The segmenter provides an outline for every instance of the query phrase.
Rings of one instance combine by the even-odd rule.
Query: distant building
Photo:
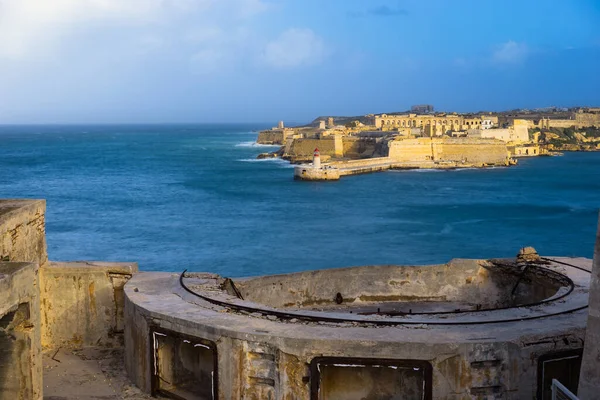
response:
[[[415,105],[411,106],[411,111],[415,113],[420,114],[433,113],[434,109],[433,105],[424,104],[422,105]]]
[[[481,129],[490,129],[494,127],[495,125],[492,119],[482,119],[481,125]]]
[[[382,114],[375,116],[375,126],[383,131],[387,131],[405,128],[419,128],[424,136],[440,136],[451,132],[466,131],[470,129],[481,129],[482,118],[478,116],[473,116],[453,114],[425,115],[410,114],[406,115],[392,115]]]

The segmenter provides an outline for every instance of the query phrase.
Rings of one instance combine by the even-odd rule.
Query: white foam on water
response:
[[[265,158],[263,159],[239,159],[236,161],[245,162],[249,162],[253,163],[255,162],[262,163],[260,162],[277,164],[279,167],[284,168],[294,168],[294,165],[290,164],[288,161],[278,158]]]
[[[424,168],[417,168],[413,169],[391,169],[387,171],[392,172],[401,173],[412,172],[426,173],[433,172],[443,172],[443,170],[442,169]]]
[[[237,143],[234,147],[241,147],[260,148],[278,148],[282,146],[278,145],[259,144],[254,141],[248,141],[246,142]]]

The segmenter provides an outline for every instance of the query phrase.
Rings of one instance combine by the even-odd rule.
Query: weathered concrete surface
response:
[[[38,265],[33,263],[0,262],[0,400],[31,399],[42,399],[42,367],[40,329],[40,315]]]
[[[373,303],[384,308],[388,302],[398,306],[404,303],[412,304],[421,307],[437,303],[442,304],[448,303],[451,311],[456,309],[455,305],[461,303],[463,307],[476,308],[510,307],[515,305],[537,302],[552,296],[559,290],[560,284],[549,278],[532,274],[523,275],[520,269],[506,272],[487,261],[463,259],[455,259],[446,264],[423,267],[403,266],[372,266],[329,269],[242,279],[235,279],[235,284],[244,299],[276,308],[324,308],[329,310],[340,308],[366,307]],[[341,296],[337,305],[335,299],[337,292]],[[516,287],[514,292],[505,289]],[[415,313],[419,310],[412,307]]]
[[[94,346],[118,346],[123,344],[122,335],[124,328],[123,313],[124,309],[123,286],[138,269],[137,263],[85,262],[50,262],[40,270],[42,343],[45,348]]]
[[[333,180],[339,180],[340,176],[340,171],[336,168],[316,168],[311,165],[302,165],[294,167],[294,179],[299,180],[303,180],[312,181],[316,180],[320,181]]]
[[[126,307],[126,355],[128,376],[144,391],[152,391],[154,345],[150,338],[153,331],[169,331],[213,342],[217,350],[219,399],[309,399],[311,380],[318,379],[310,373],[310,363],[317,357],[347,357],[377,359],[417,360],[429,363],[432,368],[432,399],[502,398],[507,399],[535,398],[537,389],[537,367],[539,357],[564,350],[581,349],[587,311],[578,308],[587,302],[587,287],[592,260],[557,258],[560,262],[571,263],[585,269],[567,273],[577,284],[572,296],[555,302],[528,307],[468,313],[462,316],[447,314],[428,316],[422,324],[386,326],[350,323],[314,322],[280,319],[274,315],[238,312],[209,303],[180,288],[178,275],[166,273],[138,273],[125,285]],[[215,279],[214,274],[195,274],[189,283],[202,286]],[[566,266],[552,263],[548,268],[565,272]],[[456,321],[457,325],[431,325],[436,321]],[[215,296],[218,291],[209,285],[204,295]],[[225,294],[232,302],[250,303]],[[320,313],[332,316],[343,315],[334,311]],[[370,317],[385,321],[385,316]],[[568,312],[554,314],[558,309]],[[492,323],[478,323],[489,319]],[[401,321],[411,316],[400,316]],[[314,311],[300,310],[307,314]]]
[[[583,400],[592,400],[598,398],[600,391],[600,217],[594,251],[594,258],[590,288],[589,303],[589,310],[585,340],[585,344],[580,376],[578,391],[579,398]]]
[[[103,348],[86,348],[77,350],[62,349],[47,351],[43,354],[44,374],[44,400],[116,400],[120,399],[133,400],[148,400],[152,398],[143,393],[128,380],[124,368],[124,350],[120,348],[107,349]]]
[[[34,262],[41,266],[47,262],[47,254],[45,236],[45,211],[46,205],[45,200],[0,200],[0,261],[11,261]]]

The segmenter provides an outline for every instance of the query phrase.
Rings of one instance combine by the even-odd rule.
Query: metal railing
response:
[[[578,400],[578,397],[575,395],[568,389],[557,380],[553,378],[551,388],[552,396],[552,400]]]

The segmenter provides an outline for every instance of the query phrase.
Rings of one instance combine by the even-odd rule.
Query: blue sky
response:
[[[470,1],[376,0],[0,0],[0,123],[272,122],[281,119],[303,123],[319,115],[349,115],[406,110],[411,104],[432,103],[438,110],[457,111],[497,110],[551,106],[600,105],[600,0],[474,0]]]

